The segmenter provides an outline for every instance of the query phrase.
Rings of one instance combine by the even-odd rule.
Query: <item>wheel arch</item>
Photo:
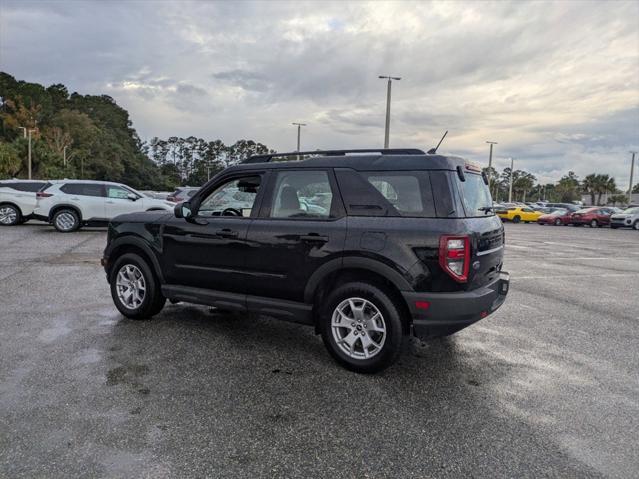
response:
[[[120,256],[129,253],[139,254],[148,264],[160,283],[164,285],[164,280],[158,259],[149,246],[141,239],[133,236],[127,237],[126,236],[115,240],[109,245],[107,275],[107,280],[110,281],[111,271],[111,267]]]
[[[304,298],[305,302],[313,304],[313,317],[316,333],[319,334],[319,321],[320,306],[330,292],[337,287],[348,282],[365,282],[380,288],[389,294],[400,310],[405,331],[408,332],[410,325],[410,311],[400,291],[413,291],[412,286],[402,275],[385,264],[369,258],[347,257],[332,260],[325,264],[316,271],[310,279],[305,289]]]
[[[78,216],[80,223],[84,220],[81,211],[77,206],[69,204],[63,203],[65,204],[54,205],[50,210],[48,217],[48,221],[51,223],[55,214],[62,209],[70,209],[76,212]]]
[[[7,205],[14,207],[18,210],[19,213],[23,218],[24,214],[21,208],[20,207],[17,203],[7,200],[3,200],[1,201],[0,202],[0,206]]]

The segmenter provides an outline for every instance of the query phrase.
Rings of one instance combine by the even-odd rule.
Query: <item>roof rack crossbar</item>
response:
[[[292,152],[272,153],[261,155],[254,155],[246,159],[243,163],[253,163],[270,162],[273,158],[290,156],[293,157],[309,155],[326,156],[346,156],[347,154],[358,153],[378,153],[384,155],[422,155],[426,153],[419,149],[409,148],[411,149],[385,149],[355,149],[333,150],[323,150]]]

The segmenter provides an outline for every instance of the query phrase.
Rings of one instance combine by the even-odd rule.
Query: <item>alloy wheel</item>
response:
[[[123,306],[131,310],[137,309],[143,302],[146,294],[146,284],[143,274],[137,266],[130,264],[125,264],[120,269],[117,276],[116,281],[117,292],[118,298]]]
[[[76,219],[73,214],[65,211],[56,216],[56,225],[60,230],[67,231],[72,229],[75,225]]]
[[[5,206],[0,208],[0,223],[4,225],[11,225],[15,223],[17,219],[17,212],[14,207],[9,206]]]
[[[365,299],[356,297],[346,299],[340,303],[334,310],[331,321],[331,327],[334,340],[341,351],[351,358],[361,360],[369,359],[377,355],[383,348],[387,335],[386,324],[383,316],[378,308],[371,302]]]

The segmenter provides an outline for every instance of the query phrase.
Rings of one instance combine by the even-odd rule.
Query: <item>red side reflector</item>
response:
[[[480,314],[480,318],[482,318],[482,319],[488,316],[488,315],[487,311],[482,311]]]
[[[428,301],[416,301],[415,304],[416,309],[420,309],[425,310],[429,308],[430,304]]]

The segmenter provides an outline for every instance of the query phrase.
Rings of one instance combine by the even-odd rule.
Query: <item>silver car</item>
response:
[[[620,213],[613,214],[610,219],[610,227],[613,228],[628,227],[639,231],[639,207],[631,207]]]

